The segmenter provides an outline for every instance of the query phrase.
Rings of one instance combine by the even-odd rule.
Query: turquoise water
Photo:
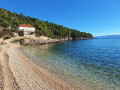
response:
[[[77,87],[81,87],[85,89],[87,88],[89,90],[120,90],[120,38],[115,38],[113,39],[100,39],[84,40],[68,41],[61,43],[45,45],[37,46],[23,47],[21,50],[24,54],[33,60],[39,65],[40,65],[48,70],[52,72],[66,81]]]

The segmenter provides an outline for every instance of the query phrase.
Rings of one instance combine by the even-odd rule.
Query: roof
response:
[[[22,25],[19,25],[19,27],[27,27],[36,28],[33,26],[24,24],[20,24]]]

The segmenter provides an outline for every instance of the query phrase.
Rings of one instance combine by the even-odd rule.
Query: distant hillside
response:
[[[6,9],[0,8],[0,27],[3,27],[7,29],[8,27],[15,31],[17,26],[21,24],[26,24],[30,25],[35,26],[37,31],[36,30],[36,35],[40,36],[43,35],[53,38],[58,38],[69,37],[74,39],[79,38],[93,38],[92,34],[84,32],[81,32],[77,30],[68,28],[63,26],[63,25],[54,24],[54,23],[46,21],[42,21],[36,18],[31,18],[33,17],[23,15],[22,13],[20,14],[18,14],[14,12],[7,11]]]
[[[107,35],[105,36],[95,36],[95,38],[120,38],[120,35]]]

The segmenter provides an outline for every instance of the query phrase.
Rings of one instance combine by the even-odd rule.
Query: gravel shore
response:
[[[48,72],[48,71],[41,67],[37,65],[30,60],[20,52],[19,51],[17,48],[21,47],[20,46],[12,43],[7,43],[3,45],[0,45],[0,90],[76,90],[76,89],[72,87],[67,83],[64,82],[60,80],[52,74]],[[80,90],[80,88],[78,89]]]

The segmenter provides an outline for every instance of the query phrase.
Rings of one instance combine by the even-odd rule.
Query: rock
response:
[[[23,45],[24,45],[24,40],[20,40],[20,44]]]
[[[12,37],[16,37],[20,35],[19,34],[14,32],[12,32],[11,35]]]
[[[47,38],[43,40],[44,39],[39,38],[37,39],[26,39],[20,40],[20,44],[23,45],[38,45],[45,44],[54,43],[63,42],[61,40],[55,39],[47,39]]]
[[[1,44],[3,40],[3,39],[1,37],[0,42]]]

